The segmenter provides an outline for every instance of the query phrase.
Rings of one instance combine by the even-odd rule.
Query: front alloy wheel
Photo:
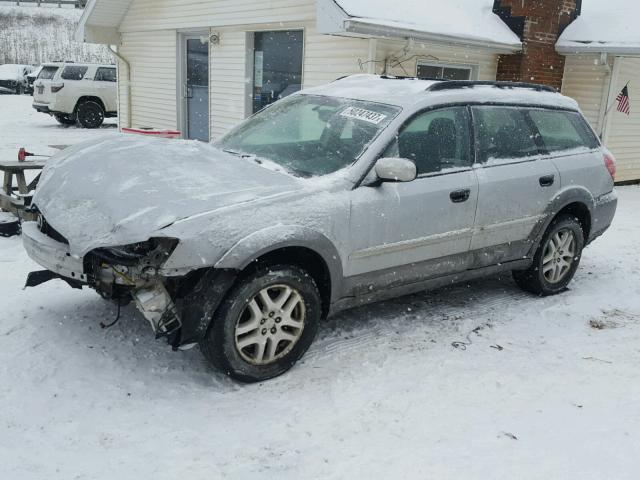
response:
[[[314,280],[306,271],[296,266],[286,265],[263,266],[243,275],[230,291],[215,313],[206,336],[200,343],[201,350],[207,359],[217,368],[234,379],[248,383],[262,381],[278,376],[290,369],[305,353],[315,337],[322,314],[321,296]]]

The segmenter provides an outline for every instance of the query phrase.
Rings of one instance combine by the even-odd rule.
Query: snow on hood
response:
[[[175,221],[220,208],[285,194],[302,187],[304,182],[288,174],[265,168],[250,160],[240,158],[216,149],[210,145],[193,141],[149,139],[133,135],[117,134],[77,145],[65,150],[48,161],[34,197],[34,202],[50,225],[68,240],[73,254],[81,256],[90,250],[99,247],[124,245],[146,240],[153,236],[162,236],[161,230]]]
[[[34,68],[28,65],[16,64],[5,64],[0,66],[0,80],[20,81],[24,80],[25,74],[31,71]]]

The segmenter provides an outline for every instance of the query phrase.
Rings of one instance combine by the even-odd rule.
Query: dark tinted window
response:
[[[420,114],[412,119],[399,134],[397,139],[384,156],[406,158],[414,161],[419,174],[439,172],[444,169],[465,167],[470,165],[470,138],[468,110],[462,106],[453,108],[430,111]]]
[[[100,81],[117,82],[116,68],[106,68],[102,67],[97,69],[96,75],[95,77],[95,81]]]
[[[418,78],[430,80],[469,80],[471,77],[472,68],[467,67],[439,66],[439,65],[418,64],[417,69],[417,74]]]
[[[84,76],[88,69],[88,67],[84,66],[68,66],[64,68],[60,78],[67,80],[82,80]]]
[[[579,148],[595,148],[599,145],[595,136],[578,113],[574,112],[547,110],[532,110],[528,113],[540,133],[547,151],[552,152],[564,151]]]
[[[39,79],[48,80],[53,79],[53,78],[58,70],[58,67],[50,66],[46,66],[44,67],[43,67],[39,74],[37,78]]]
[[[507,161],[513,159],[519,159],[539,154],[539,150],[535,140],[535,136],[527,121],[525,112],[517,108],[503,107],[475,107],[474,112],[477,133],[479,161],[484,162],[496,160],[501,161]]]
[[[253,111],[257,112],[268,105],[301,89],[302,81],[303,52],[304,46],[303,40],[304,34],[302,30],[291,30],[289,31],[278,31],[258,32],[254,34],[254,48]]]

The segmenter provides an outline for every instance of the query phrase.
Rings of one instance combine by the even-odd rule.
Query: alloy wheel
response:
[[[300,339],[304,328],[306,313],[306,308],[303,298],[297,290],[286,285],[274,285],[262,289],[247,304],[236,323],[235,332],[235,345],[238,352],[245,361],[255,365],[268,365],[287,355]]]
[[[576,247],[575,235],[570,229],[561,229],[550,237],[545,248],[542,263],[542,270],[546,281],[552,284],[558,283],[562,281],[571,269],[575,261]]]

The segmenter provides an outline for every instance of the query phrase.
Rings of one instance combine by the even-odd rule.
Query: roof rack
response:
[[[529,83],[519,82],[497,81],[475,81],[454,80],[450,81],[441,81],[434,84],[426,89],[431,92],[456,89],[471,88],[477,86],[491,86],[503,89],[510,89],[514,88],[527,89],[543,92],[548,92],[557,93],[556,89],[549,86]]]

